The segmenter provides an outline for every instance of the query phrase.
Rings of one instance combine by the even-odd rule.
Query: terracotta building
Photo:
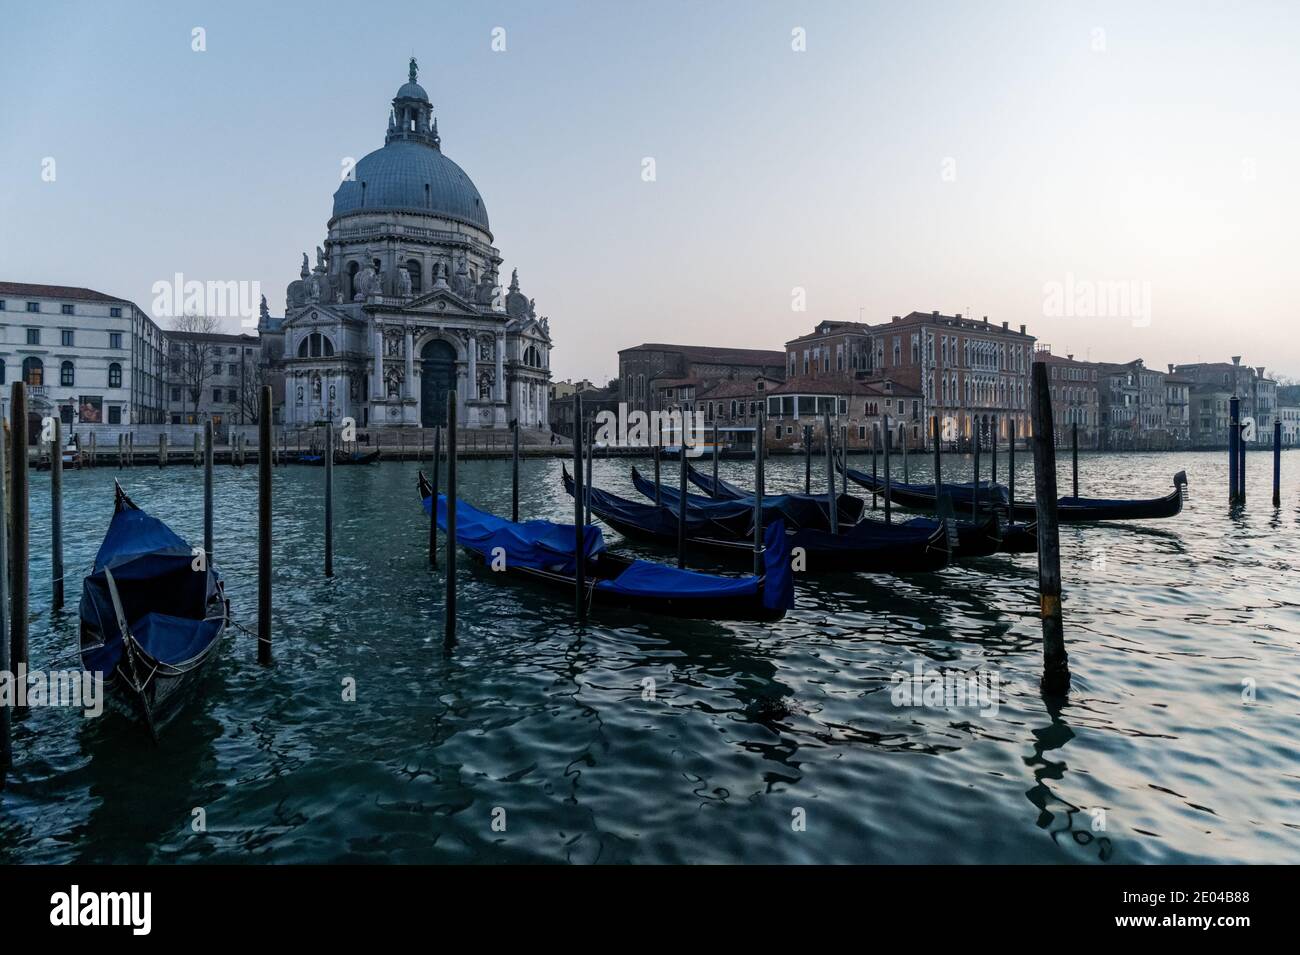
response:
[[[784,355],[781,351],[648,343],[621,350],[619,354],[619,371],[620,391],[630,410],[663,410],[684,402],[693,402],[706,391],[725,381],[751,381],[757,376],[778,379],[784,376]]]
[[[1104,363],[1076,360],[1072,354],[1063,356],[1053,355],[1049,345],[1038,345],[1034,355],[1034,361],[1047,365],[1049,369],[1049,389],[1052,401],[1054,428],[1058,445],[1070,444],[1072,427],[1077,423],[1080,447],[1094,449],[1100,447],[1100,404],[1099,383],[1105,367]]]

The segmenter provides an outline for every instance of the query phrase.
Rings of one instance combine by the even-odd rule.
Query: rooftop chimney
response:
[[[955,314],[955,318],[960,321],[962,318],[962,313],[958,312],[956,313]]]
[[[1173,363],[1167,363],[1168,374],[1173,374],[1175,367]]]
[[[1026,325],[1022,323],[1019,327],[1020,334],[1024,335],[1026,332]]]
[[[933,310],[931,314],[933,315],[931,316],[937,318],[940,314],[938,310]]]
[[[1009,322],[1004,320],[1001,324],[1002,324],[1002,329],[1005,331],[1009,329]]]
[[[1071,353],[1067,355],[1067,359],[1072,361],[1073,359],[1073,354]]]
[[[1239,365],[1241,360],[1241,356],[1232,356],[1232,363],[1235,365]]]
[[[986,314],[984,317],[983,315],[983,321],[986,325],[988,322],[988,318]]]

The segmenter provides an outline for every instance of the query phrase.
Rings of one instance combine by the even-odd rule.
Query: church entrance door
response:
[[[454,348],[443,340],[433,340],[426,344],[421,351],[422,372],[421,389],[421,423],[425,428],[446,424],[447,392],[456,387],[455,365],[456,355]]]

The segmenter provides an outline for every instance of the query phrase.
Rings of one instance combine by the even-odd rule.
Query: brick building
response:
[[[1049,388],[1052,400],[1054,428],[1058,443],[1068,443],[1071,439],[1070,431],[1074,425],[1078,425],[1080,447],[1099,448],[1101,439],[1099,381],[1105,366],[1101,363],[1078,360],[1072,355],[1060,356],[1051,354],[1050,345],[1038,345],[1034,355],[1034,361],[1048,366]]]
[[[756,375],[776,379],[784,378],[785,354],[779,351],[665,344],[642,344],[619,351],[619,379],[622,395],[630,410],[650,411],[661,410],[684,401],[693,402],[706,391],[725,381],[752,381]]]

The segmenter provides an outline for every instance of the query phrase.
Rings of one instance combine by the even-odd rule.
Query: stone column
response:
[[[415,398],[414,383],[414,365],[413,344],[414,338],[412,329],[408,326],[405,330],[404,340],[405,362],[405,371],[404,390],[406,398]]]
[[[382,399],[385,395],[383,376],[383,353],[384,345],[382,325],[376,320],[375,327],[374,350],[374,363],[371,386],[372,398]]]
[[[468,340],[468,385],[466,401],[478,399],[476,364],[478,339],[476,333],[470,333]]]
[[[505,339],[504,332],[499,332],[495,340],[495,396],[498,401],[504,401],[506,397],[504,374],[504,357]]]

